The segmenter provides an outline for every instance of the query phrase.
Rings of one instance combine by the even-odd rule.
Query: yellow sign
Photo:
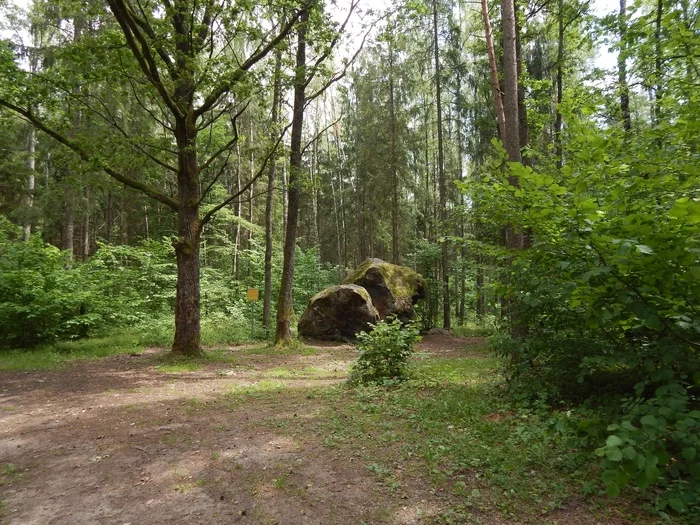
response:
[[[258,301],[259,299],[259,289],[253,288],[249,288],[247,291],[247,300],[250,301]]]

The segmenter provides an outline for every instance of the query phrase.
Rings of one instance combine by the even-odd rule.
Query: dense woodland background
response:
[[[689,0],[637,0],[600,19],[585,0],[540,0],[496,3],[431,0],[396,1],[386,13],[356,2],[341,7],[321,2],[101,1],[40,0],[23,10],[5,4],[5,38],[0,48],[0,346],[14,348],[137,329],[155,342],[172,341],[174,311],[178,324],[173,351],[186,354],[200,353],[200,298],[203,343],[235,342],[248,337],[246,288],[265,290],[256,336],[285,340],[309,298],[370,256],[416,268],[429,281],[429,294],[417,313],[420,328],[485,325],[494,333],[490,345],[506,359],[506,374],[515,396],[541,403],[578,402],[590,411],[572,423],[577,438],[597,449],[608,493],[615,496],[624,485],[661,486],[658,508],[697,513],[700,495],[698,412],[700,305],[700,58],[700,8]],[[600,48],[618,57],[614,71],[597,69],[594,60]]]

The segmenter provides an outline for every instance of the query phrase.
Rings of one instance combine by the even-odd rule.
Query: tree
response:
[[[444,161],[443,126],[442,113],[442,89],[441,80],[442,70],[440,64],[440,59],[438,33],[438,0],[433,0],[433,27],[434,49],[435,85],[436,99],[438,154],[437,166],[438,170],[439,200],[439,217],[442,229],[447,229],[447,194]],[[442,290],[443,302],[443,328],[450,329],[451,323],[451,313],[449,279],[449,245],[445,240],[441,247]]]
[[[309,16],[308,10],[302,10],[300,18],[300,24],[297,31],[297,43],[294,84],[294,97],[290,152],[290,168],[287,193],[287,217],[284,247],[282,277],[277,308],[277,320],[275,340],[277,344],[287,343],[291,338],[291,321],[293,314],[292,285],[294,272],[294,259],[296,244],[300,191],[300,172],[302,168],[302,136],[307,83],[306,64],[306,37],[308,29],[307,25]]]
[[[176,189],[172,195],[114,165],[94,146],[71,136],[38,107],[31,81],[6,53],[2,63],[7,73],[21,80],[25,90],[5,89],[0,95],[0,105],[13,111],[93,165],[124,185],[139,191],[173,210],[177,216],[177,237],[173,242],[176,254],[178,271],[175,316],[176,329],[172,353],[193,356],[201,354],[199,256],[202,229],[217,212],[235,200],[252,185],[253,181],[200,216],[200,206],[223,171],[222,158],[238,140],[235,121],[240,112],[235,114],[233,138],[204,160],[200,160],[198,137],[203,130],[211,129],[241,95],[235,91],[242,87],[248,72],[274,49],[294,27],[306,7],[291,11],[282,9],[271,39],[250,43],[252,48],[244,57],[237,56],[227,37],[215,33],[216,29],[227,26],[240,28],[244,35],[256,34],[255,21],[256,7],[243,4],[235,8],[209,0],[197,4],[186,0],[167,0],[147,10],[129,0],[108,0],[110,10],[120,30],[119,38],[105,31],[104,40],[116,40],[129,50],[132,60],[123,67],[101,72],[119,76],[129,85],[134,98],[148,97],[143,109],[153,116],[153,123],[174,140],[175,152],[165,157],[155,148],[141,148],[116,117],[108,113],[105,119],[114,127],[113,131],[149,160],[175,176]],[[87,111],[109,110],[92,107],[90,97],[74,93],[73,100]],[[121,52],[115,63],[127,63],[127,57]],[[137,83],[131,79],[140,74]]]

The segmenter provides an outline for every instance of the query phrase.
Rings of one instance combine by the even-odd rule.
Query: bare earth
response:
[[[10,465],[0,489],[0,523],[17,524],[255,524],[402,524],[425,523],[450,504],[449,497],[437,492],[426,479],[403,479],[401,493],[393,493],[370,473],[360,456],[325,447],[319,425],[324,409],[324,396],[314,396],[312,390],[344,381],[355,352],[351,346],[316,345],[314,355],[284,355],[251,353],[252,347],[230,347],[231,362],[210,363],[195,372],[163,373],[153,357],[165,350],[151,349],[141,356],[122,355],[97,361],[81,361],[62,371],[0,373],[0,468]],[[420,351],[451,357],[470,355],[480,340],[437,335],[424,338]],[[584,507],[573,507],[547,519],[549,523],[588,524],[598,523]],[[524,523],[495,516],[481,516],[474,524]],[[629,523],[622,519],[604,523]]]

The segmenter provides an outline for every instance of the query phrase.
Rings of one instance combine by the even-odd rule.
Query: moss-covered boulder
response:
[[[298,324],[298,334],[303,337],[326,340],[343,340],[354,339],[357,332],[369,330],[368,323],[376,323],[379,319],[379,315],[372,303],[371,297],[364,288],[350,284],[328,287],[312,297]]]
[[[403,321],[411,319],[414,315],[414,306],[418,300],[425,298],[426,294],[426,282],[422,276],[409,267],[395,265],[379,259],[368,259],[363,263],[346,279],[345,283],[359,285],[366,289],[372,299],[372,303],[377,310],[381,319],[393,314]]]

